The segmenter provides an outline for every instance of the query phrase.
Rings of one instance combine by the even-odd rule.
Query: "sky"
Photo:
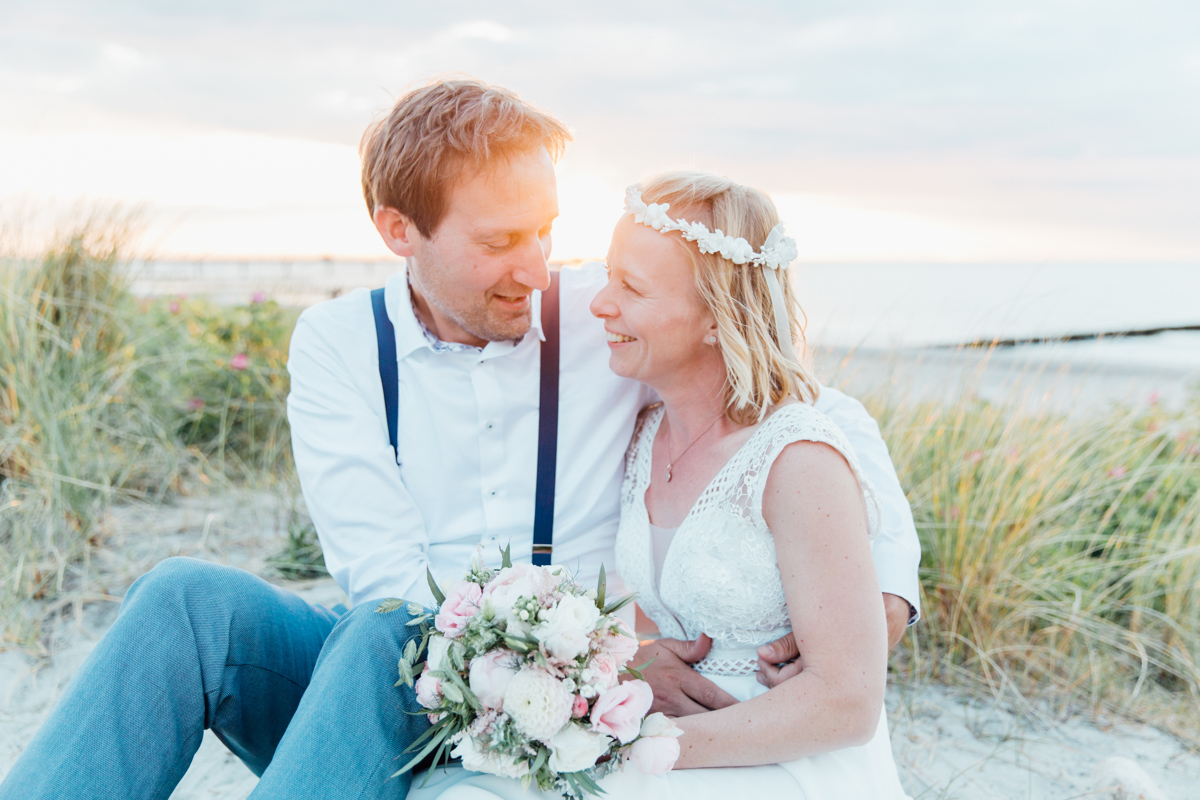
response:
[[[1200,3],[1043,0],[692,2],[409,2],[214,0],[203,2],[5,0],[0,6],[0,225],[69,220],[83,208],[114,204],[141,212],[143,249],[162,258],[384,258],[387,254],[368,220],[359,185],[357,145],[364,128],[407,91],[440,76],[465,74],[505,86],[569,124],[576,138],[559,164],[560,209],[555,258],[603,256],[627,184],[663,169],[698,167],[771,192],[806,261],[818,262],[1200,262]]]

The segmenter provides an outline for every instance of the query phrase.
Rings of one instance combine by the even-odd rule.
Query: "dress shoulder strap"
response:
[[[878,535],[881,516],[881,504],[874,487],[863,471],[856,455],[845,435],[832,420],[809,404],[797,402],[779,409],[762,423],[763,428],[756,433],[757,445],[746,454],[747,463],[743,465],[755,512],[761,515],[763,493],[772,465],[787,446],[798,441],[809,441],[825,444],[835,449],[844,457],[855,476],[862,491],[868,517],[869,535],[872,540]]]

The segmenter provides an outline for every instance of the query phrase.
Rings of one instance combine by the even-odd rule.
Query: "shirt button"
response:
[[[493,422],[488,422],[485,426],[486,430],[490,431],[494,429],[495,427],[495,423]]]
[[[492,497],[496,497],[498,493],[498,491],[494,489],[488,492],[489,496]]]

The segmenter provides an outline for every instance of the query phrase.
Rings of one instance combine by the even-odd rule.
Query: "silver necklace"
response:
[[[709,431],[724,414],[722,413],[715,418],[696,438],[692,440],[680,455],[678,459],[674,458],[671,453],[669,432],[666,443],[668,450],[669,461],[666,469],[666,481],[669,483],[672,479],[672,471],[674,463],[685,455],[691,448],[695,444]]]

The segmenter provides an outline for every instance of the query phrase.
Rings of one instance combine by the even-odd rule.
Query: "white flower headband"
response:
[[[798,361],[791,338],[791,332],[785,299],[775,271],[785,269],[798,255],[796,243],[792,238],[785,236],[782,222],[773,227],[760,250],[756,252],[746,239],[724,234],[719,228],[711,232],[703,223],[672,219],[666,214],[670,204],[662,203],[645,204],[636,185],[627,188],[625,210],[633,216],[636,222],[663,233],[678,232],[687,240],[696,243],[701,253],[719,255],[737,265],[749,265],[763,267],[771,296],[779,345],[784,355],[793,361]]]

